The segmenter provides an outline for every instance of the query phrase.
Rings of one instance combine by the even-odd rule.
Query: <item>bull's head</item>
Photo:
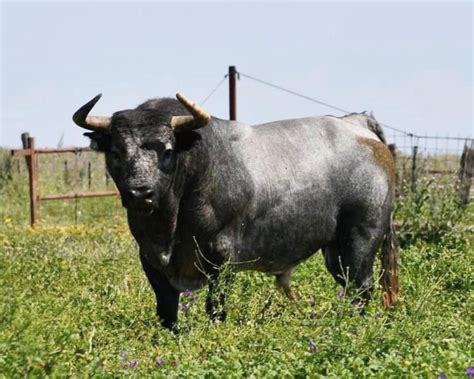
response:
[[[179,101],[168,99],[151,100],[132,110],[126,110],[114,113],[112,117],[96,116],[89,116],[89,112],[100,99],[101,95],[95,97],[76,111],[73,116],[73,121],[81,127],[92,131],[84,134],[92,139],[92,147],[105,153],[107,168],[114,180],[121,194],[123,205],[130,211],[145,215],[150,214],[159,207],[161,201],[166,200],[170,193],[177,160],[176,147],[178,141],[193,131],[207,125],[211,119],[211,115],[181,94],[175,95]]]

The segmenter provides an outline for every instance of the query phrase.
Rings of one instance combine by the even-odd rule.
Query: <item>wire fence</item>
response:
[[[416,190],[416,182],[422,176],[438,177],[443,176],[457,177],[461,181],[471,181],[474,176],[474,141],[472,137],[460,137],[440,136],[420,135],[379,121],[384,129],[385,135],[391,151],[396,159],[399,183],[411,182],[412,191]],[[294,96],[328,108],[344,115],[350,114],[350,111],[322,100],[298,92],[242,72],[238,72],[238,78],[244,78],[259,83],[272,89],[284,92]]]
[[[397,164],[398,192],[408,188],[413,192],[417,192],[417,184],[422,177],[437,178],[443,179],[445,183],[456,181],[464,202],[474,197],[474,193],[470,190],[474,175],[474,141],[472,137],[458,137],[419,135],[382,122],[388,144]],[[63,157],[53,156],[39,160],[43,173],[37,189],[45,196],[37,196],[39,200],[51,200],[54,196],[47,193],[75,191],[96,191],[95,194],[109,191],[113,188],[113,184],[106,170],[103,158],[96,154],[75,152],[75,154]],[[328,108],[345,115],[352,112],[335,105],[241,72],[237,72],[237,77],[257,82],[274,90],[278,90]],[[207,102],[225,82],[229,75],[225,75],[217,83],[208,94],[200,103],[201,105]],[[75,198],[75,218],[77,223],[77,199],[85,194],[89,197],[90,193],[83,192],[81,196],[68,194],[68,198]],[[18,160],[17,169],[19,174],[23,171]]]

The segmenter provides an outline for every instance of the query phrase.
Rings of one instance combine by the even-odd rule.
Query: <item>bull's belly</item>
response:
[[[253,270],[275,274],[280,274],[294,267],[308,258],[324,246],[324,242],[317,239],[311,240],[301,240],[296,244],[290,244],[283,242],[279,243],[275,241],[269,241],[265,248],[261,246],[261,241],[251,243],[255,241],[245,241],[236,251],[231,260],[234,264],[235,271]]]
[[[238,272],[251,270],[271,274],[281,274],[290,270],[307,259],[318,251],[321,247],[315,247],[315,248],[305,252],[301,251],[295,252],[291,257],[286,255],[286,256],[279,255],[273,256],[252,254],[252,256],[248,260],[244,258],[243,260],[240,258],[234,261],[233,267],[234,271]]]
[[[235,252],[233,259],[236,263],[236,270],[251,269],[276,274],[284,272],[310,257],[334,238],[336,227],[336,221],[335,212],[325,213],[326,217],[320,217],[309,208],[296,213],[285,214],[273,212],[266,217],[249,224],[242,235]]]

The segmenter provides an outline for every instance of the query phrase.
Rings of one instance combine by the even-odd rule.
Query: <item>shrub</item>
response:
[[[439,243],[443,237],[450,232],[455,224],[459,222],[463,214],[463,206],[458,195],[459,184],[457,178],[453,176],[444,176],[439,178],[431,177],[420,178],[417,184],[417,188],[415,192],[410,191],[408,182],[401,183],[400,195],[397,200],[395,208],[395,217],[399,242],[403,248],[412,244],[416,241],[422,241],[430,243]]]

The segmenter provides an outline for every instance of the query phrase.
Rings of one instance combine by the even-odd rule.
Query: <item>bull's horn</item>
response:
[[[171,124],[172,127],[175,132],[180,132],[186,130],[198,129],[205,126],[209,123],[211,119],[211,115],[198,105],[189,100],[188,98],[178,92],[176,95],[177,99],[181,102],[192,115],[193,116],[176,116],[172,117]]]
[[[72,118],[75,123],[79,126],[86,129],[94,131],[103,131],[109,128],[111,123],[111,118],[103,116],[88,116],[89,113],[94,106],[98,101],[101,98],[102,94],[98,94],[98,95],[78,109],[74,114]]]

